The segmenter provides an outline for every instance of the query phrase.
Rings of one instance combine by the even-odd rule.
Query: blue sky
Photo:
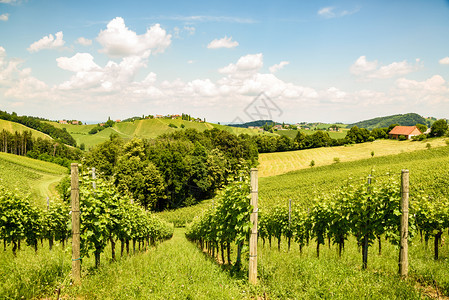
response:
[[[390,114],[415,112],[425,116],[449,118],[449,1],[197,1],[193,3],[186,1],[25,1],[0,0],[0,110],[55,119],[79,119],[83,121],[99,121],[107,118],[122,119],[136,115],[188,113],[215,122],[231,122],[237,119],[248,121],[254,118],[271,117],[278,121],[293,122],[310,121],[333,122],[351,122]],[[277,108],[269,114],[254,100],[262,92]]]

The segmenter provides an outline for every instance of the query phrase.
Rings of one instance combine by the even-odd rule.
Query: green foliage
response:
[[[426,124],[426,119],[419,115],[415,113],[410,113],[406,114],[401,114],[383,117],[380,117],[363,121],[358,122],[347,126],[351,127],[356,126],[360,128],[364,128],[369,129],[387,127],[391,124],[406,126],[413,126],[418,123],[422,124]]]
[[[139,206],[132,204],[128,197],[121,196],[113,185],[101,179],[95,179],[96,187],[93,189],[93,181],[86,174],[81,182],[80,193],[81,227],[80,231],[82,256],[88,256],[93,252],[95,256],[95,264],[97,268],[100,264],[100,256],[109,241],[111,244],[113,255],[112,255],[115,260],[115,244],[118,238],[123,242],[129,243],[130,241],[149,244],[150,239],[153,243],[156,241],[171,238],[173,231],[173,227],[162,221],[152,216]]]
[[[168,126],[172,128],[178,128],[178,126],[174,125],[176,124],[171,123],[170,122]]]
[[[314,167],[315,166],[315,162],[316,161],[312,160],[309,165],[310,167]]]
[[[230,182],[221,192],[216,202],[214,207],[205,212],[202,216],[197,218],[187,227],[186,236],[189,240],[197,242],[203,247],[204,242],[214,244],[227,245],[228,248],[232,242],[238,245],[242,245],[248,240],[251,227],[251,223],[249,219],[252,208],[249,203],[249,190],[250,192],[248,177],[241,181]],[[238,258],[236,264],[240,264]]]
[[[431,129],[430,136],[436,137],[440,137],[445,135],[448,129],[448,125],[446,120],[442,119],[439,119],[432,124]]]

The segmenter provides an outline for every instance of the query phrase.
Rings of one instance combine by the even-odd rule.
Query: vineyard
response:
[[[294,256],[302,256],[305,248],[310,249],[314,243],[316,257],[320,258],[320,253],[324,245],[335,246],[337,258],[341,260],[349,243],[354,243],[361,258],[358,265],[363,269],[368,269],[368,250],[376,245],[377,256],[382,256],[385,248],[390,252],[392,246],[397,257],[392,261],[397,263],[399,255],[400,220],[402,212],[400,207],[401,189],[399,172],[383,173],[373,171],[363,178],[346,178],[340,186],[320,193],[302,205],[289,206],[287,200],[282,204],[267,197],[264,207],[259,213],[259,245],[272,247],[272,241],[276,242],[279,253],[282,248]],[[413,153],[421,159],[412,160],[407,154],[412,169],[416,172],[412,178],[410,206],[408,210],[410,226],[408,231],[409,241],[414,248],[412,254],[428,248],[429,239],[433,242],[433,247],[415,261],[412,255],[410,277],[425,285],[432,285],[438,293],[449,294],[449,279],[439,271],[446,268],[448,255],[443,236],[449,228],[449,202],[447,191],[447,147],[436,150]],[[217,199],[218,203],[195,219],[187,229],[186,236],[219,262],[240,270],[242,263],[241,252],[247,250],[250,224],[248,222],[251,209],[248,205],[248,187],[237,187],[240,183],[234,183]],[[404,155],[397,156],[377,159],[381,163],[394,161],[403,165]],[[233,264],[230,258],[229,243],[234,243],[237,248],[237,255]],[[423,267],[423,261],[429,261],[432,257],[436,264],[432,270]],[[282,176],[284,185],[289,184],[284,178],[288,177],[297,179],[299,173]],[[381,266],[382,271],[392,275],[397,273],[397,266],[387,271]],[[275,190],[272,195],[284,196],[280,190]],[[299,253],[292,249],[293,244],[299,249]],[[440,254],[441,248],[445,249],[442,258]],[[437,172],[429,172],[429,168],[434,168]],[[327,168],[326,176],[332,176]],[[235,199],[229,204],[229,196]],[[278,189],[283,187],[278,181]],[[357,163],[363,165],[363,161]]]
[[[14,191],[24,197],[28,194],[30,194],[30,201],[37,206],[42,208],[46,202],[46,197],[54,197],[57,193],[55,187],[60,180],[67,174],[67,169],[58,165],[29,158],[0,152],[0,187],[4,187],[11,191]]]
[[[118,298],[125,294],[130,298],[163,298],[172,297],[177,299],[242,298],[266,297],[272,299],[359,298],[416,299],[449,295],[449,246],[446,241],[449,227],[448,164],[449,146],[433,149],[312,168],[259,180],[259,200],[258,286],[248,284],[250,215],[253,209],[249,203],[249,178],[243,174],[233,180],[215,197],[196,206],[151,215],[125,195],[119,193],[113,185],[101,178],[94,179],[87,173],[80,177],[81,229],[81,256],[83,282],[81,286],[70,286],[70,218],[68,206],[51,201],[48,210],[36,207],[26,198],[8,191],[1,191],[1,211],[9,212],[0,221],[4,251],[0,255],[0,273],[2,280],[0,298],[34,298],[53,294],[54,290],[70,297],[103,298]],[[409,273],[406,279],[401,280],[398,270],[401,185],[400,176],[403,168],[410,169],[409,246]],[[190,219],[194,221],[184,229],[175,229],[162,219],[184,226]],[[174,231],[173,241],[159,242],[172,237]],[[189,244],[183,236],[194,243]],[[207,278],[201,274],[212,274]]]
[[[120,197],[116,189],[109,183],[100,179],[91,179],[86,175],[80,179],[81,211],[81,227],[80,231],[81,243],[81,257],[75,259],[80,261],[93,255],[96,269],[100,266],[100,258],[108,243],[111,250],[111,260],[116,261],[115,244],[120,241],[120,256],[126,255],[147,249],[164,240],[171,238],[173,234],[173,226],[161,220],[142,209],[139,205],[131,203],[130,198],[126,197]],[[25,244],[32,247],[37,254],[39,247],[44,248],[44,239],[48,244],[48,251],[52,251],[54,243],[61,244],[64,249],[72,233],[70,218],[70,210],[67,205],[57,202],[50,202],[46,210],[33,206],[27,198],[1,188],[0,193],[0,210],[2,214],[0,221],[0,237],[3,241],[3,249],[6,253],[9,246],[15,258]],[[5,298],[15,298],[17,290],[9,290],[3,286],[1,296]]]

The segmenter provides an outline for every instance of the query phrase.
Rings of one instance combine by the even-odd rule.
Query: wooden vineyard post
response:
[[[257,232],[258,216],[258,172],[257,168],[251,168],[251,198],[250,203],[253,208],[253,210],[250,216],[250,220],[252,225],[250,236],[249,247],[249,282],[254,285],[258,284],[257,283],[257,238],[258,230]]]
[[[408,273],[408,232],[409,198],[409,170],[402,170],[401,179],[401,213],[400,240],[399,267],[399,273],[403,278],[407,277]]]
[[[80,244],[80,213],[79,190],[78,167],[78,163],[71,163],[71,192],[72,212],[71,210],[72,218],[72,276],[73,284],[80,284],[81,280],[81,267]]]

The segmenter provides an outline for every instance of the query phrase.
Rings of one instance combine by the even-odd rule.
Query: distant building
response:
[[[118,118],[115,122],[116,122],[118,123],[122,121],[119,119]]]
[[[59,123],[62,124],[68,124],[66,120],[60,120]]]
[[[416,136],[422,134],[422,132],[415,126],[395,126],[389,133],[389,137],[392,139],[399,139],[400,136],[405,136],[406,139],[411,139],[412,136]]]
[[[74,120],[71,122],[71,124],[76,125],[80,125],[80,121]]]

